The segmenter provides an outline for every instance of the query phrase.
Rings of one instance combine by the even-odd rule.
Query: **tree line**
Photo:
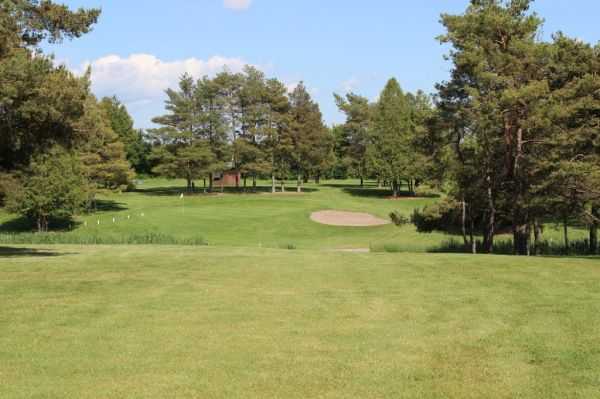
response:
[[[375,103],[355,93],[335,97],[338,107],[346,116],[346,122],[334,128],[337,175],[349,174],[363,179],[368,176],[390,187],[394,196],[398,195],[400,182],[405,182],[411,195],[420,183],[426,182],[444,193],[443,199],[434,205],[416,211],[412,219],[420,232],[438,230],[462,234],[466,251],[492,253],[496,235],[512,233],[513,253],[521,255],[538,254],[542,246],[544,228],[549,224],[562,224],[564,232],[565,250],[569,250],[568,226],[572,224],[589,227],[588,252],[598,254],[598,228],[600,224],[600,46],[594,46],[560,32],[553,35],[551,41],[541,40],[543,19],[531,10],[532,0],[472,0],[464,13],[457,15],[442,14],[441,22],[447,31],[438,40],[451,48],[446,58],[452,62],[450,79],[438,84],[432,98],[420,92],[415,95],[403,93],[395,79],[390,80]]]
[[[343,177],[348,175],[359,178],[362,187],[366,178],[376,179],[380,187],[390,187],[392,197],[398,197],[404,182],[410,195],[414,195],[419,184],[427,178],[428,157],[422,149],[425,144],[427,122],[433,112],[432,98],[420,90],[415,94],[404,92],[396,79],[392,78],[387,83],[376,102],[370,102],[367,98],[354,93],[349,93],[344,96],[334,94],[337,106],[346,117],[345,123],[333,127],[335,142],[334,151],[336,155],[336,163],[334,167],[334,176]]]
[[[430,178],[445,182],[449,195],[446,201],[417,215],[422,228],[428,230],[460,226],[465,245],[471,251],[494,252],[494,237],[500,233],[512,232],[514,254],[525,255],[538,253],[543,241],[544,226],[550,223],[563,224],[567,252],[569,248],[568,225],[575,224],[589,227],[588,249],[592,253],[598,253],[598,228],[600,220],[600,46],[593,46],[559,32],[553,35],[550,41],[541,40],[543,20],[530,10],[532,0],[472,0],[466,11],[459,15],[442,15],[441,21],[447,32],[438,39],[451,48],[448,58],[453,64],[450,80],[438,84],[435,99],[435,111],[429,121],[428,141],[436,144],[429,149],[432,161]],[[476,235],[482,235],[482,241],[477,243]]]
[[[140,171],[147,167],[143,154],[148,144],[143,141],[141,133],[133,128],[133,122],[122,105],[114,97],[97,100],[91,92],[89,71],[82,77],[75,76],[63,66],[55,66],[52,57],[43,54],[39,46],[42,41],[59,42],[66,38],[76,38],[88,32],[97,21],[101,11],[94,9],[73,11],[64,6],[47,1],[21,0],[7,0],[0,3],[0,201],[10,210],[19,213],[35,222],[39,231],[47,231],[52,218],[68,218],[76,212],[85,209],[93,209],[97,191],[103,189],[124,189],[131,187],[134,173],[131,163]]]
[[[285,181],[292,175],[297,181],[297,191],[301,192],[303,183],[312,177],[318,181],[321,175],[328,170],[333,158],[333,138],[323,121],[319,106],[313,100],[303,83],[298,84],[290,93],[284,84],[273,78],[266,78],[264,73],[248,65],[242,73],[221,72],[213,78],[205,77],[197,80],[186,74],[181,78],[178,89],[167,89],[166,114],[152,119],[159,128],[149,130],[148,135],[153,144],[151,159],[155,166],[153,170],[158,175],[186,179],[188,191],[194,191],[196,180],[203,180],[209,192],[213,189],[213,175],[228,170],[233,170],[242,174],[244,187],[250,182],[255,189],[258,178],[268,176],[271,180],[271,189],[274,193],[278,182],[285,191]]]

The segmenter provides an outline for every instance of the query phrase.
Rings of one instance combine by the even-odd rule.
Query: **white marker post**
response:
[[[183,193],[181,193],[180,198],[182,202],[182,213],[185,214],[185,198]]]

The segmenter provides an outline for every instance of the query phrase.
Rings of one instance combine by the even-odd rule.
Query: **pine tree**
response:
[[[412,150],[413,131],[411,109],[408,98],[401,89],[396,79],[390,79],[381,94],[373,112],[373,124],[370,144],[367,152],[370,166],[379,178],[390,182],[392,189],[393,196],[398,197],[402,180],[411,181]]]
[[[328,133],[322,119],[322,115],[317,104],[312,99],[303,83],[301,81],[290,94],[290,127],[288,131],[290,144],[287,156],[292,172],[296,175],[297,181],[297,191],[301,193],[304,179],[308,177],[311,172],[318,168],[321,163],[328,157],[331,151],[331,146],[327,141]]]
[[[116,96],[103,98],[100,102],[100,105],[109,119],[111,128],[119,137],[120,141],[124,144],[127,158],[130,163],[137,173],[149,173],[150,171],[148,160],[151,150],[151,145],[145,141],[143,131],[135,129],[133,120],[124,104],[122,104]]]
[[[367,98],[357,95],[353,93],[349,93],[344,97],[334,94],[335,100],[339,110],[346,115],[346,120],[344,124],[339,127],[340,131],[337,137],[337,143],[338,159],[342,159],[342,164],[352,172],[354,176],[360,178],[361,188],[364,184],[364,180],[367,174],[367,162],[368,158],[367,151],[370,141],[370,132],[372,120],[372,107]]]

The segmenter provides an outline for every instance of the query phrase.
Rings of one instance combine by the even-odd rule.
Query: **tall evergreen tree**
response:
[[[148,160],[151,150],[151,145],[144,138],[143,130],[134,129],[134,122],[125,105],[120,102],[116,96],[111,97],[105,97],[100,101],[100,105],[108,118],[112,129],[118,136],[125,147],[127,159],[130,163],[137,173],[150,173],[150,168]]]
[[[323,122],[321,113],[318,105],[312,99],[303,83],[301,81],[290,94],[290,126],[288,131],[290,146],[289,152],[287,155],[291,169],[297,178],[297,191],[301,192],[304,179],[327,158],[328,158],[332,147],[328,141],[328,132]]]
[[[360,178],[360,185],[364,186],[364,180],[367,174],[367,151],[370,141],[370,131],[372,120],[372,107],[368,99],[353,93],[350,93],[343,97],[334,93],[334,97],[339,110],[346,115],[346,122],[340,127],[336,145],[338,156],[344,166],[350,170],[354,176]]]
[[[396,79],[390,79],[382,92],[374,110],[371,143],[367,149],[370,167],[378,177],[389,182],[392,188],[393,196],[398,197],[402,180],[413,180],[410,175],[412,162],[412,143],[414,130],[412,124],[411,106],[407,97],[401,89]]]

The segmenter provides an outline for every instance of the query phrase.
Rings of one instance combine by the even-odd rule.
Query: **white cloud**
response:
[[[298,86],[299,82],[289,82],[291,83],[286,83],[285,86],[287,90],[288,93],[292,93],[296,88]]]
[[[89,66],[92,70],[91,78],[93,91],[98,97],[115,95],[128,106],[136,118],[136,125],[141,126],[148,126],[149,120],[153,115],[148,115],[151,111],[160,113],[163,107],[165,96],[164,92],[168,88],[176,88],[180,78],[185,72],[197,78],[207,75],[212,76],[224,70],[228,70],[232,72],[240,72],[247,63],[239,58],[230,58],[219,56],[214,56],[206,60],[191,58],[180,60],[166,61],[149,54],[133,54],[126,58],[115,55],[108,55],[90,62],[86,62],[75,68],[70,68],[77,74],[83,74]],[[144,112],[143,114],[135,115],[137,109]]]
[[[238,11],[245,10],[249,8],[251,6],[252,0],[224,0],[224,5],[226,8]]]
[[[361,82],[360,81],[356,76],[354,76],[349,79],[342,82],[341,85],[342,90],[347,93],[354,92],[357,88]]]
[[[168,88],[173,88],[177,86],[180,77],[186,72],[196,78],[206,75],[211,76],[226,69],[235,72],[240,72],[247,63],[239,58],[230,58],[219,56],[214,56],[205,61],[197,58],[190,58],[182,60],[166,61],[160,59],[153,55],[145,54],[133,54],[126,58],[115,55],[109,55],[83,64],[78,68],[74,69],[75,73],[81,74],[90,66],[92,70],[92,88],[95,93],[100,96],[115,94],[126,102],[141,102],[163,97],[164,91]]]
[[[296,88],[300,83],[301,82],[295,81],[291,82],[284,83],[284,84],[287,90],[288,94],[291,94]],[[316,87],[306,86],[306,82],[305,84],[307,90],[311,96],[315,96],[319,94],[320,92],[319,88]]]

